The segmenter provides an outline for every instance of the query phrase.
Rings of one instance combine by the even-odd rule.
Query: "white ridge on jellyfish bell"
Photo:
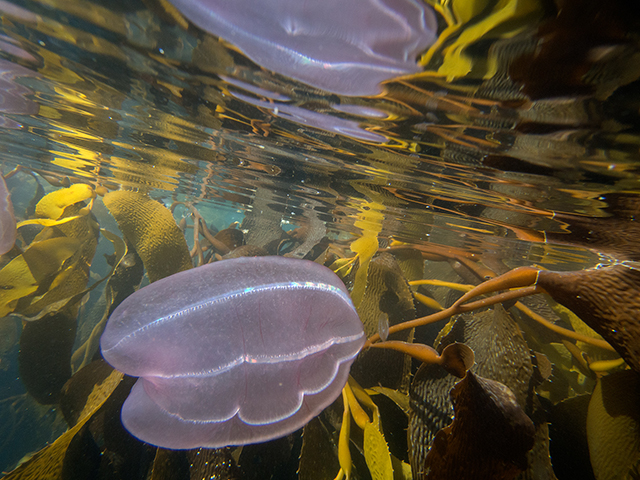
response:
[[[435,41],[437,22],[431,7],[419,0],[170,0],[186,18],[202,29],[227,41],[240,49],[253,61],[265,68],[315,87],[338,94],[354,96],[373,95],[380,93],[380,83],[395,77],[420,72],[415,58]]]

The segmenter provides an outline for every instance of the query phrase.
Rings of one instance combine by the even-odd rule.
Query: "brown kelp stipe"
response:
[[[559,272],[540,270],[529,267],[520,267],[482,283],[465,294],[450,307],[434,314],[390,327],[389,333],[437,322],[453,315],[538,293],[548,293],[554,300],[573,311],[588,325],[605,338],[606,341],[588,338],[589,342],[602,348],[615,349],[634,370],[640,372],[640,345],[636,340],[640,332],[640,325],[636,318],[636,313],[640,307],[640,270],[624,263],[619,263],[608,267],[594,268],[573,272]],[[471,301],[478,296],[493,293],[502,290],[509,290],[481,300]],[[367,348],[379,341],[378,335],[372,335],[363,348]],[[552,326],[542,322],[548,328]]]
[[[433,348],[423,344],[410,343],[399,341],[386,341],[370,345],[373,347],[395,350],[406,354],[424,363],[435,364],[442,366],[447,372],[459,378],[463,378],[468,370],[473,366],[475,359],[474,353],[467,345],[460,343],[453,343],[444,348],[441,355]]]
[[[631,265],[619,263],[608,267],[595,268],[573,272],[562,272],[540,271],[538,285],[546,290],[553,299],[571,310],[582,320],[609,342],[631,368],[640,373],[640,323],[637,318],[640,307],[640,270]]]
[[[434,314],[396,325],[389,328],[389,334],[408,329],[433,323],[443,320],[456,314],[466,312],[511,300],[539,293],[544,293],[543,289],[536,286],[539,270],[529,267],[520,267],[500,276],[491,279],[475,287],[464,295],[450,307]],[[480,295],[513,288],[520,288],[517,290],[509,291],[484,299],[469,303],[466,302]],[[364,349],[369,347],[380,340],[379,336],[375,333],[365,344]]]
[[[482,283],[465,294],[455,302],[453,306],[461,305],[471,299],[483,294],[493,293],[497,291],[523,287],[536,286],[540,270],[530,267],[519,267],[499,276],[486,281]]]

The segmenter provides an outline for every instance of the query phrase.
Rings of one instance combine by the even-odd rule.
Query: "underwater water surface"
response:
[[[640,326],[636,317],[640,303],[640,228],[640,17],[630,2],[511,0],[360,0],[339,20],[339,6],[309,16],[283,1],[267,1],[268,21],[252,31],[253,16],[234,11],[224,28],[180,11],[190,2],[154,0],[0,0],[0,170],[7,188],[0,181],[0,279],[0,469],[10,478],[150,478],[274,478],[460,478],[635,478],[640,472]],[[163,450],[137,440],[120,424],[120,409],[135,381],[101,361],[98,340],[114,308],[137,289],[176,273],[230,257],[276,255],[315,261],[332,269],[346,285],[369,340],[351,368],[351,378],[337,400],[302,430],[272,442],[220,449]],[[475,353],[475,362],[462,381],[447,370],[445,348],[464,342]],[[290,62],[277,54],[261,63],[267,48],[287,49],[291,34],[296,51]],[[404,343],[407,354],[370,346],[388,339]],[[428,354],[416,354],[407,344],[428,345]],[[359,10],[371,14],[360,22]]]

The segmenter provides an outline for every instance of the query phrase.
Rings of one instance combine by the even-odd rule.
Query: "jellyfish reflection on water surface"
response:
[[[271,0],[260,2],[260,8],[251,0],[220,1],[216,0],[172,0],[173,4],[192,22],[207,32],[220,37],[240,48],[248,57],[265,68],[324,90],[339,94],[356,96],[377,94],[380,90],[379,84],[386,80],[420,71],[415,57],[434,42],[437,25],[434,14],[426,4],[415,0],[354,0],[347,2],[336,0],[325,1]]]

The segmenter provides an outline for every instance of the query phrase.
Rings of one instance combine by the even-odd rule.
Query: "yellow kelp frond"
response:
[[[22,221],[17,225],[18,229],[26,225],[39,225],[45,227],[49,227],[61,225],[76,219],[80,216],[72,216],[70,217],[66,217],[56,220],[46,218],[36,219],[31,219]]]
[[[366,423],[364,430],[364,456],[372,478],[376,480],[393,480],[394,475],[390,453],[387,443],[379,427],[371,423]]]
[[[103,199],[105,205],[116,220],[120,229],[126,238],[134,247],[143,262],[151,282],[193,267],[187,244],[171,213],[166,207],[142,193],[127,191],[117,191],[106,194]]]
[[[57,274],[63,266],[76,252],[79,245],[78,240],[64,237],[58,237],[33,243],[23,254],[15,258],[0,271],[0,318],[15,310],[18,300],[33,294],[43,282],[51,281],[53,275]]]
[[[357,254],[359,261],[359,267],[354,281],[354,285],[351,295],[354,305],[358,307],[363,297],[366,285],[369,262],[378,249],[378,236],[382,227],[383,214],[382,213],[383,207],[380,203],[363,201],[360,207],[361,212],[358,216],[358,220],[354,222],[354,225],[362,230],[361,237],[352,242],[350,246],[351,251]]]
[[[350,435],[350,425],[351,419],[350,415],[349,400],[346,390],[343,388],[342,395],[344,408],[341,427],[339,435],[339,442],[338,457],[340,466],[340,470],[335,480],[340,480],[346,477],[347,480],[351,477],[352,461],[349,449]]]
[[[22,255],[28,265],[31,272],[38,283],[43,281],[60,270],[63,264],[76,253],[80,245],[79,239],[64,237],[57,237],[32,243]]]
[[[67,188],[58,190],[50,193],[41,199],[36,206],[35,212],[37,217],[55,220],[60,218],[68,206],[73,205],[79,202],[94,198],[96,194],[90,185],[82,184],[74,184]]]
[[[30,270],[28,265],[23,256],[18,256],[6,265],[0,272],[0,318],[6,316],[14,310],[17,304],[18,300],[34,293],[38,287],[37,283]]]
[[[590,457],[595,477],[602,480],[611,479],[634,478],[632,471],[640,465],[640,414],[638,410],[640,403],[640,375],[634,371],[626,370],[603,377],[598,382],[594,390],[589,403],[586,428]]]
[[[343,389],[343,394],[345,395],[348,402],[352,417],[359,428],[364,429],[366,424],[371,422],[369,417],[361,406],[356,399],[352,389],[348,382]]]
[[[411,281],[408,283],[412,286],[424,285],[441,286],[450,288],[458,291],[467,292],[472,289],[475,285],[469,285],[432,279],[425,279],[423,280]]]
[[[366,392],[350,377],[343,390],[343,397],[345,405],[345,414],[350,412],[359,428],[363,429],[364,436],[363,441],[363,450],[366,463],[371,475],[374,480],[393,480],[394,476],[392,461],[387,442],[383,434],[379,409]],[[370,409],[374,420],[370,421],[361,404]],[[341,435],[339,449],[348,449],[347,444],[343,439],[341,430]]]

